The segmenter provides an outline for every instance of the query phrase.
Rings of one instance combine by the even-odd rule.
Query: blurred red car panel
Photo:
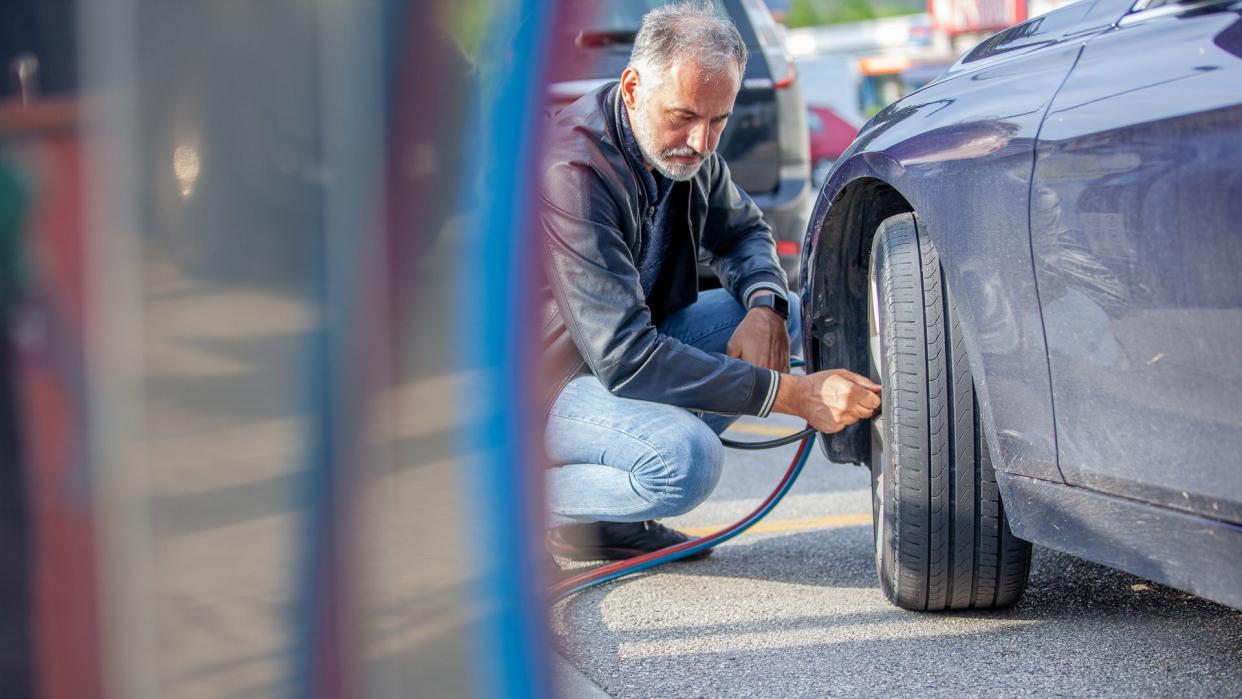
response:
[[[810,136],[810,147],[813,182],[817,188],[822,183],[832,165],[849,146],[857,135],[858,128],[831,108],[822,106],[808,105],[808,125]]]

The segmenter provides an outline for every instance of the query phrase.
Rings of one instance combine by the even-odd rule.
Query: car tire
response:
[[[1013,535],[996,484],[988,445],[979,421],[978,403],[954,300],[945,283],[934,244],[919,228],[919,219],[909,212],[886,219],[875,233],[870,260],[868,304],[872,378],[883,384],[883,410],[871,423],[871,453],[873,524],[877,571],[885,597],[901,608],[926,611],[1003,607],[1013,604],[1023,593],[1029,572],[1031,545]]]

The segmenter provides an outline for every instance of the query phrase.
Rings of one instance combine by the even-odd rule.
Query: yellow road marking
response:
[[[737,432],[756,435],[781,437],[795,433],[802,428],[797,427],[752,423],[743,423],[739,422],[730,426],[727,432]]]
[[[858,526],[873,523],[870,511],[849,513],[816,517],[759,522],[745,533],[783,533]],[[730,525],[721,524],[702,527],[682,528],[678,526],[679,530],[691,536],[698,537],[713,533]]]

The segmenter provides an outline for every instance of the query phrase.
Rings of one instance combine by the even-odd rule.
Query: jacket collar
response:
[[[654,193],[654,186],[647,186],[647,180],[653,178],[641,155],[641,151],[636,144],[632,150],[627,142],[631,137],[629,133],[627,124],[628,118],[623,113],[625,105],[619,94],[619,81],[614,81],[605,90],[605,107],[604,114],[609,116],[609,125],[617,146],[634,175],[649,197]],[[655,185],[653,180],[650,184]]]

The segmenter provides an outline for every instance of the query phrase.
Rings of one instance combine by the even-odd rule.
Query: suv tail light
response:
[[[769,49],[765,52],[768,56],[769,64],[772,68],[773,74],[773,87],[778,90],[790,87],[794,82],[797,76],[796,64],[784,49]]]
[[[770,68],[773,88],[779,90],[787,88],[793,84],[796,78],[795,64],[785,48],[785,39],[783,31],[776,23],[766,3],[761,0],[742,0],[751,21]]]

